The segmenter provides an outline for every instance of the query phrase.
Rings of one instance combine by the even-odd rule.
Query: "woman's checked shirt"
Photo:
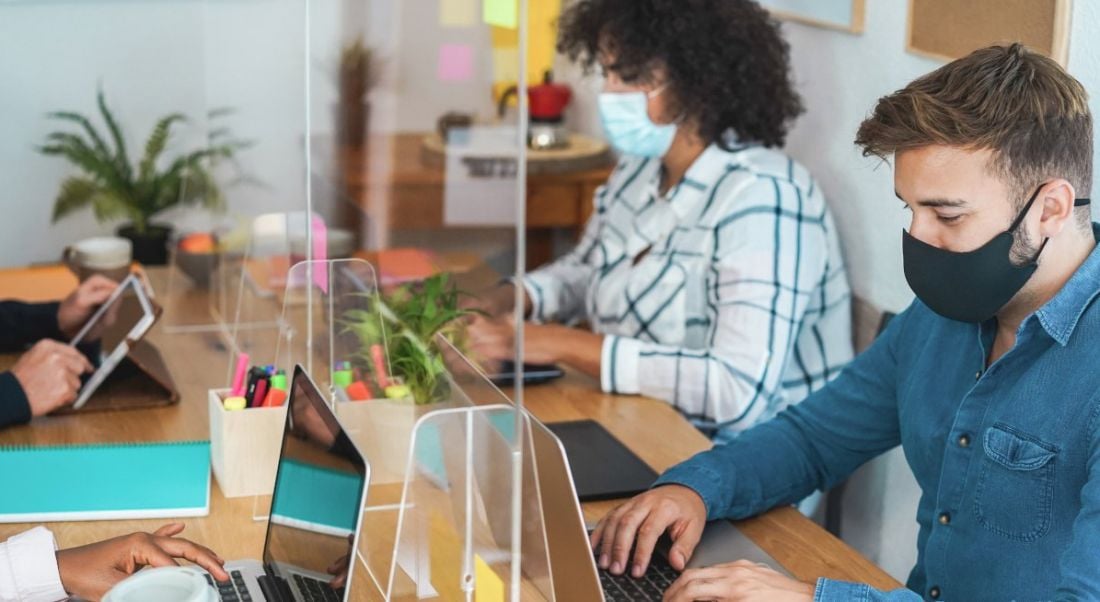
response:
[[[808,172],[780,151],[754,145],[728,151],[712,144],[692,165],[681,182],[661,197],[658,190],[662,169],[660,160],[625,156],[595,198],[595,209],[580,243],[568,255],[528,275],[524,281],[535,321],[588,322],[594,331],[605,335],[601,362],[601,386],[607,392],[648,395],[668,401],[703,428],[738,433],[824,386],[851,358],[850,295],[835,226],[822,193]]]

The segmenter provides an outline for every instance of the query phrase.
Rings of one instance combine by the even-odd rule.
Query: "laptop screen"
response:
[[[319,391],[302,368],[298,366],[291,381],[287,422],[283,438],[263,559],[270,571],[285,579],[293,579],[295,575],[311,577],[340,590],[351,567],[352,549],[359,522],[368,475],[363,457],[341,427]]]

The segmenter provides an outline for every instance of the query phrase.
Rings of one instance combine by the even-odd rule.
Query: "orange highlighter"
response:
[[[285,371],[280,370],[270,378],[270,388],[263,402],[261,407],[278,407],[284,404],[287,396],[287,380]]]

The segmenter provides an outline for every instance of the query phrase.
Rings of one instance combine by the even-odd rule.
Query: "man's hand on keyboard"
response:
[[[670,564],[680,572],[684,569],[701,537],[706,521],[706,509],[702,499],[694,490],[678,485],[665,485],[640,494],[611,512],[601,520],[591,535],[592,548],[598,551],[598,565],[614,574],[624,573],[632,562],[633,566],[630,572],[634,577],[641,577],[645,572],[658,539],[667,530],[672,541],[669,557]],[[633,559],[629,558],[633,547]]]
[[[175,558],[184,558],[206,570],[218,581],[228,580],[229,576],[223,568],[224,560],[208,548],[175,536],[184,530],[184,524],[172,523],[162,527],[153,533],[135,533],[83,546],[58,551],[56,555],[59,572],[63,586],[68,593],[91,600],[98,600],[115,584],[145,566],[173,566],[177,564]]]
[[[699,600],[719,602],[812,602],[814,595],[814,585],[794,580],[775,571],[765,565],[741,560],[735,562],[699,569],[690,569],[684,572],[665,593],[664,602],[693,602]]]

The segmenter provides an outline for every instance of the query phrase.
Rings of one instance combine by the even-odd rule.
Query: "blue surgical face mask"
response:
[[[647,109],[648,99],[661,93],[664,88],[648,93],[639,91],[626,93],[604,92],[599,95],[598,104],[601,121],[605,132],[613,146],[623,153],[653,158],[662,158],[671,146],[676,132],[676,124],[657,125],[650,120]]]

